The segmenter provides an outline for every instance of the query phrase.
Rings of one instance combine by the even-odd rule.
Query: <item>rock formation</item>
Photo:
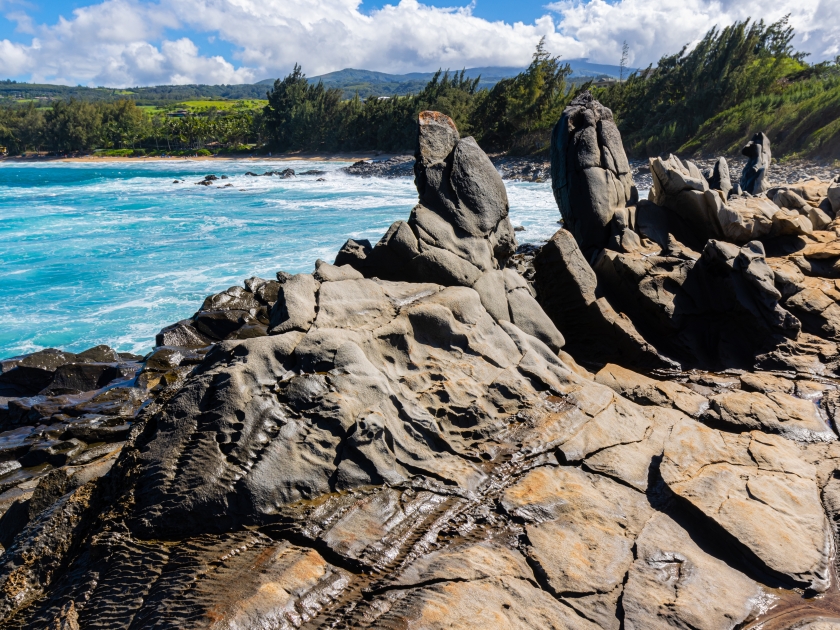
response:
[[[821,231],[733,243],[721,237],[700,244],[680,212],[654,202],[573,206],[614,210],[607,224],[581,215],[578,234],[594,248],[591,265],[573,232],[562,230],[535,256],[533,284],[518,274],[504,188],[482,151],[441,114],[425,112],[419,120],[416,179],[420,201],[407,222],[396,222],[376,246],[348,240],[333,264],[318,260],[311,274],[278,273],[276,281],[254,278],[206,299],[195,316],[161,330],[157,348],[146,357],[121,356],[104,347],[76,355],[51,351],[0,362],[5,399],[0,446],[5,473],[0,501],[0,628],[381,628],[642,629],[827,628],[840,608],[834,553],[840,510],[840,443],[836,436],[840,389],[833,377],[835,288],[808,264],[825,265],[834,242]],[[743,349],[765,345],[768,371],[680,372],[667,349],[733,365],[743,360]],[[589,98],[573,104],[572,138],[592,113],[596,138],[609,112]],[[662,181],[695,178],[692,167],[668,159]],[[638,374],[631,365],[668,369],[669,380]],[[712,190],[701,173],[702,195],[686,195],[695,211]],[[570,175],[621,181],[622,170],[591,166],[612,174]],[[34,432],[42,439],[86,441],[69,447],[30,440]],[[105,417],[120,419],[119,443],[108,432]],[[614,139],[607,131],[600,155],[615,157]],[[661,188],[667,198],[698,188]],[[593,374],[566,352],[599,367]],[[26,456],[42,463],[20,469]]]
[[[744,192],[754,195],[765,192],[769,187],[766,177],[770,167],[772,156],[771,157],[770,141],[764,133],[756,133],[753,138],[742,150],[742,154],[747,157],[748,161],[742,172],[740,187]]]
[[[757,193],[753,179],[750,188],[756,195],[732,192],[725,159],[719,159],[707,177],[691,162],[672,156],[650,159],[653,184],[647,201],[629,202],[609,218],[609,233],[598,208],[615,206],[610,192],[594,187],[577,189],[589,197],[570,206],[564,194],[569,185],[565,169],[555,170],[554,188],[563,218],[574,240],[557,249],[557,235],[534,261],[537,298],[567,340],[585,340],[591,356],[583,356],[572,341],[569,347],[581,361],[615,361],[626,365],[653,366],[657,356],[661,367],[670,361],[685,368],[715,369],[764,367],[799,369],[808,361],[816,373],[831,372],[838,357],[837,346],[809,346],[808,335],[816,335],[831,343],[835,323],[828,303],[835,304],[824,292],[802,293],[808,276],[839,277],[833,266],[840,254],[834,252],[833,210],[828,193],[831,184],[813,181],[769,190],[771,197]],[[553,136],[552,156],[566,156],[565,163],[583,163],[591,151],[577,139],[571,120],[580,118],[583,105],[608,120],[610,111],[584,95],[568,107]],[[600,312],[621,314],[625,339],[636,339],[633,352],[597,330],[605,330],[604,318],[582,311],[579,295],[587,305],[601,300]],[[587,291],[559,292],[554,288],[570,271],[586,280]],[[769,142],[759,133],[753,143],[763,178],[769,163]],[[788,279],[795,267],[804,276]],[[584,254],[581,260],[574,259],[574,249]],[[551,253],[564,250],[563,260]],[[607,322],[619,321],[610,313]]]
[[[575,237],[585,257],[589,260],[593,252],[603,249],[611,235],[621,240],[627,221],[626,206],[636,201],[638,196],[632,181],[629,164],[611,111],[593,99],[590,93],[585,92],[570,103],[552,132],[551,151],[551,169],[552,187],[566,227]]]

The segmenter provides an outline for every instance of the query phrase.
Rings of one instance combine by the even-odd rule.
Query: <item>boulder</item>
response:
[[[9,396],[34,396],[48,385],[59,367],[75,360],[75,354],[60,351],[55,349],[47,349],[27,355],[7,359],[0,361],[0,395]]]
[[[829,185],[827,191],[827,197],[831,205],[831,207],[835,217],[840,213],[840,182],[836,181]]]
[[[712,396],[709,401],[714,420],[725,425],[732,430],[741,431],[759,430],[768,433],[778,433],[793,440],[806,441],[833,441],[838,438],[820,415],[818,407],[810,400],[795,397],[781,391],[770,391],[766,393],[741,391],[736,390]]]
[[[183,320],[172,325],[163,328],[156,336],[155,342],[156,346],[200,347],[208,346],[212,343],[211,339],[198,331],[193,325],[193,320]]]
[[[612,360],[630,364],[660,367],[673,365],[644,340],[627,317],[615,311],[605,299],[596,297],[597,278],[593,269],[589,266],[571,232],[560,229],[534,258],[534,283],[537,293],[537,300],[567,342],[569,352],[583,359],[595,362]]]
[[[606,246],[611,233],[611,223],[617,210],[637,201],[637,194],[619,132],[614,122],[612,112],[595,100],[588,91],[576,97],[564,111],[552,133],[551,142],[551,168],[552,186],[565,226],[573,235],[586,259],[590,260],[594,253]]]
[[[732,186],[728,164],[725,158],[719,157],[712,168],[708,173],[703,173],[711,189],[720,190],[724,197],[728,197],[731,190]]]
[[[677,382],[656,380],[614,364],[608,364],[595,375],[596,382],[606,385],[621,395],[643,405],[651,405],[661,407],[671,407],[691,416],[698,416],[709,408],[709,400]]]
[[[741,189],[753,196],[767,191],[770,187],[766,179],[771,163],[771,154],[770,141],[764,133],[759,132],[754,135],[751,141],[744,146],[741,153],[749,159],[743,170],[740,182]]]

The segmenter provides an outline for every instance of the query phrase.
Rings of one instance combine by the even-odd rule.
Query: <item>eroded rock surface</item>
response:
[[[99,348],[76,356],[53,351],[1,362],[7,395],[0,438],[0,544],[0,628],[477,628],[554,629],[828,627],[840,605],[833,555],[840,516],[840,446],[835,429],[840,405],[831,309],[819,306],[837,290],[798,261],[831,261],[832,237],[732,244],[726,235],[697,245],[681,231],[687,221],[665,206],[609,197],[567,210],[610,209],[609,222],[593,221],[604,241],[590,265],[573,232],[561,231],[533,260],[534,275],[519,275],[503,184],[482,151],[443,115],[426,111],[420,119],[415,173],[420,201],[406,222],[396,222],[375,247],[349,240],[333,264],[318,260],[312,274],[278,273],[276,281],[256,278],[207,298],[195,316],[162,330],[155,351],[140,361]],[[569,189],[600,196],[588,176],[632,184],[608,110],[584,98],[565,119],[576,161],[593,154],[589,175],[569,169]],[[726,372],[681,371],[675,359],[694,356],[724,365]],[[724,202],[727,170],[719,161],[705,186]],[[768,371],[736,370],[747,350]],[[821,294],[793,302],[805,290]],[[103,385],[114,366],[120,377]]]

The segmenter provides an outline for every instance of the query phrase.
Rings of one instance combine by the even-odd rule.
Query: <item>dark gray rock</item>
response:
[[[117,379],[126,379],[134,376],[134,367],[122,368],[117,364],[111,363],[69,363],[58,368],[49,384],[42,392],[47,395],[60,394],[75,394],[98,389]]]
[[[60,351],[55,349],[47,349],[30,354],[0,361],[0,395],[15,396],[31,396],[35,395],[50,383],[56,370],[61,366],[75,360],[75,354]]]
[[[593,99],[589,92],[584,92],[575,98],[565,111],[552,132],[551,145],[551,168],[552,186],[565,226],[573,235],[585,257],[589,259],[599,250],[606,246],[611,233],[610,225],[616,210],[638,200],[629,166],[611,111]]]
[[[228,338],[245,326],[260,326],[259,322],[249,311],[230,309],[201,311],[193,319],[195,328],[204,336],[216,341]]]
[[[197,330],[193,325],[193,320],[184,320],[163,329],[157,334],[155,344],[159,346],[198,347],[203,347],[213,343],[211,339]]]
[[[771,163],[771,154],[770,141],[764,133],[760,132],[755,134],[752,139],[742,150],[742,154],[747,157],[748,161],[743,170],[740,182],[743,191],[754,195],[767,191],[770,187],[766,179]]]
[[[706,176],[710,188],[718,190],[722,192],[724,196],[728,196],[732,188],[728,164],[725,158],[719,157]]]
[[[19,460],[24,467],[33,467],[48,463],[55,467],[62,466],[69,460],[84,451],[86,444],[75,438],[61,439],[42,438],[33,442],[29,450]]]

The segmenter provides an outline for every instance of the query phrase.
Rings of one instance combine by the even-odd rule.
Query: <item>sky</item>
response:
[[[591,62],[618,64],[624,40],[629,44],[629,66],[642,67],[699,39],[708,29],[748,18],[773,21],[787,14],[797,31],[796,48],[810,53],[811,62],[840,56],[840,0],[781,0],[752,4],[737,0],[471,0],[254,0],[0,0],[0,78],[74,85],[123,87],[143,85],[202,83],[250,83],[287,74],[297,61],[309,77],[348,67],[397,73],[489,66],[525,67],[542,36],[549,51],[566,59],[588,58]]]

